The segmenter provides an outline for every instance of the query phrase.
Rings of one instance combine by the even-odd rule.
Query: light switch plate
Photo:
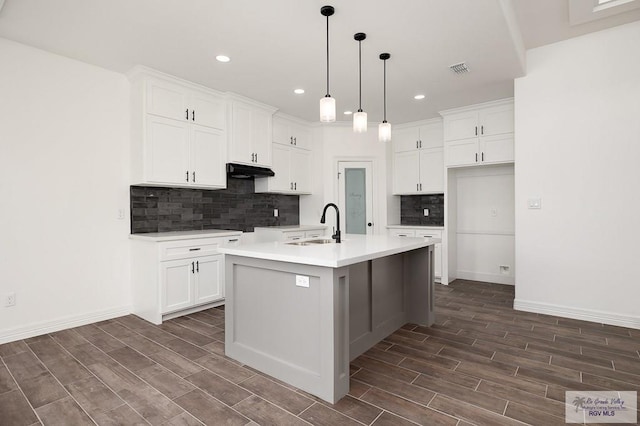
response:
[[[429,209],[425,208],[424,210],[423,208],[423,215],[426,217],[430,216],[429,215]]]
[[[529,198],[528,201],[528,208],[531,209],[541,209],[542,207],[542,205],[541,198]]]
[[[296,286],[309,288],[309,276],[296,275]]]
[[[273,213],[274,217],[278,217],[279,216],[279,212],[277,208],[273,210]]]

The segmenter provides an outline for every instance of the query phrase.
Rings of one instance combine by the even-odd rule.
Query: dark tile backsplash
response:
[[[413,195],[401,196],[401,225],[441,226],[444,226],[444,194],[434,194],[432,195]],[[429,216],[425,217],[422,210],[426,208],[429,209]]]
[[[238,230],[249,233],[257,226],[299,225],[299,195],[289,195],[254,193],[254,179],[232,179],[227,179],[227,190],[211,190],[134,186],[130,186],[131,220],[131,233],[165,232],[170,231],[218,229]],[[274,217],[273,208],[279,209],[279,217]]]

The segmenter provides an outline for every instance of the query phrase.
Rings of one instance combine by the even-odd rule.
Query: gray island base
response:
[[[429,326],[434,323],[433,272],[433,242],[413,238],[348,236],[343,244],[327,244],[321,247],[289,246],[283,243],[256,244],[245,250],[242,246],[226,249],[226,306],[225,352],[228,356],[333,404],[349,392],[349,362],[408,322]]]

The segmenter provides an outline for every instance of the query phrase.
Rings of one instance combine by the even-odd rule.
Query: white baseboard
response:
[[[515,277],[506,275],[480,273],[468,271],[456,271],[456,275],[458,279],[487,282],[494,283],[511,285],[515,285]]]
[[[514,302],[514,309],[522,311],[551,315],[611,325],[636,329],[640,329],[640,316],[621,315],[616,313],[594,310],[570,307],[566,306],[544,303],[520,300],[516,299]]]
[[[11,342],[45,334],[89,324],[110,319],[132,313],[131,306],[123,306],[101,311],[66,317],[55,320],[35,323],[12,329],[4,330],[0,330],[0,344]]]

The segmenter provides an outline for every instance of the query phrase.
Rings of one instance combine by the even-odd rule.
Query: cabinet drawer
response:
[[[218,254],[218,248],[223,244],[237,244],[239,241],[239,237],[226,237],[222,238],[206,238],[195,240],[191,240],[168,242],[160,244],[160,261],[174,260],[200,256],[205,256]]]
[[[391,236],[408,237],[415,237],[415,231],[410,229],[390,229],[389,232]]]
[[[416,236],[419,237],[439,238],[440,240],[442,237],[442,231],[436,230],[416,230]]]
[[[305,232],[301,231],[299,232],[288,232],[284,233],[284,237],[285,241],[292,241],[302,239],[306,237]]]

